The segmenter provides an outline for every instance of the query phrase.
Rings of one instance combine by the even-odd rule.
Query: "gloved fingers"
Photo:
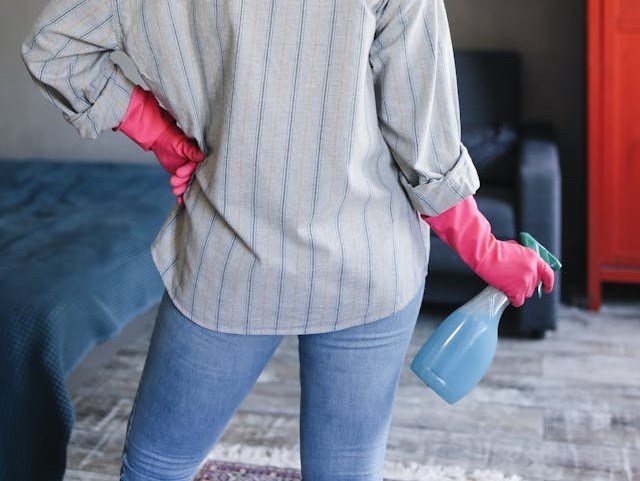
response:
[[[169,182],[172,187],[175,187],[186,184],[190,181],[190,176],[188,176],[184,177],[176,175],[172,175],[174,176],[171,176]]]
[[[171,184],[173,194],[177,196],[183,194],[187,190],[189,183],[190,179],[189,177],[185,178],[178,177],[173,175],[170,179],[170,186]]]
[[[179,177],[190,177],[196,169],[199,163],[195,161],[191,161],[177,168],[175,172],[175,175]]]
[[[185,193],[186,192],[188,184],[184,184],[172,188],[172,192],[175,196],[179,196]]]
[[[199,162],[203,161],[205,157],[203,152],[199,148],[196,142],[192,139],[188,138],[175,122],[171,121],[163,121],[163,125],[169,124],[155,140],[150,147],[165,170],[171,173],[175,173],[178,168],[189,162]]]
[[[178,149],[179,149],[178,153],[186,159],[190,161],[197,162],[201,162],[205,157],[203,153],[194,141],[185,137],[183,142],[179,142]]]
[[[176,201],[178,205],[180,205],[184,204],[183,196],[182,195],[178,195],[180,196],[177,196],[177,200]]]
[[[512,305],[517,308],[522,306],[524,304],[525,298],[524,294],[520,293],[507,297]]]
[[[553,289],[555,277],[553,271],[549,265],[541,259],[539,259],[537,265],[537,272],[528,277],[529,280],[526,284],[526,293],[524,289],[520,289],[508,296],[509,300],[514,307],[521,307],[524,303],[526,299],[532,296],[541,281],[545,293],[550,293]]]
[[[175,172],[170,178],[169,182],[172,187],[172,192],[177,198],[178,205],[183,203],[183,195],[187,189],[190,181],[199,163],[198,161],[191,161],[177,168]]]
[[[553,270],[551,268],[544,260],[540,259],[538,265],[538,271],[543,287],[543,291],[548,294],[552,292],[554,285],[555,278]]]

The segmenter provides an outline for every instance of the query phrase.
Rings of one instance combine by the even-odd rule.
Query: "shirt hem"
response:
[[[237,327],[228,323],[218,323],[216,328],[213,323],[203,322],[191,315],[181,302],[180,297],[171,283],[167,282],[163,279],[167,294],[180,313],[192,322],[207,330],[226,334],[245,335],[297,335],[318,334],[335,332],[350,328],[361,326],[383,320],[396,314],[406,308],[422,288],[425,281],[427,273],[425,271],[422,283],[418,282],[411,290],[411,295],[405,300],[394,308],[383,311],[380,314],[374,313],[368,316],[363,320],[362,317],[340,321],[336,328],[314,326],[313,322],[305,327],[304,324],[299,327],[291,326],[284,328],[251,328],[252,321],[247,322],[243,321],[237,323]],[[264,325],[264,319],[259,322]]]

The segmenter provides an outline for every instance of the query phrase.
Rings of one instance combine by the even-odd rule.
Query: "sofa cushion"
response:
[[[517,169],[518,134],[514,128],[506,123],[493,126],[487,125],[465,128],[462,133],[462,142],[466,147],[478,172],[481,182],[503,185],[512,185],[515,180]]]
[[[488,220],[492,227],[493,234],[500,240],[517,239],[517,231],[515,207],[516,203],[513,192],[509,189],[490,186],[482,186],[476,195],[478,207]],[[470,269],[463,263],[455,252],[445,244],[432,232],[431,237],[431,247],[429,271],[434,274],[438,272],[451,272],[471,274]]]

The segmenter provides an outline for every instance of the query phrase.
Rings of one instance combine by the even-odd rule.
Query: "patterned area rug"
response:
[[[221,444],[215,447],[193,481],[298,481],[303,480],[299,469],[300,463],[297,449],[283,447],[271,448]],[[415,463],[408,464],[386,461],[384,471],[385,481],[524,481],[520,476],[508,476],[500,472],[492,470],[476,470],[469,472],[458,466],[440,466],[422,465]]]
[[[267,466],[261,466],[222,461],[213,461],[209,460],[202,467],[194,481],[302,481],[300,470],[291,468],[283,468]],[[421,478],[414,478],[423,481],[513,481],[521,479],[516,477],[507,478],[498,473],[491,471],[478,471],[471,473],[465,473],[458,468],[432,468],[430,474],[426,474]],[[402,481],[386,478],[385,481]]]
[[[299,481],[302,479],[299,471],[295,469],[260,466],[220,461],[207,461],[193,481]]]

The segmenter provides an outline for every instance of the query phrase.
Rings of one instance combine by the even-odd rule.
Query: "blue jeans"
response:
[[[162,480],[191,480],[202,461],[222,434],[226,426],[282,340],[282,336],[249,336],[218,333],[203,328],[184,317],[165,294],[161,304],[143,373],[129,421],[124,449],[121,481]],[[305,481],[381,481],[387,436],[400,373],[422,300],[424,285],[409,304],[398,313],[372,323],[335,332],[299,336],[301,398],[300,433],[302,474]]]

